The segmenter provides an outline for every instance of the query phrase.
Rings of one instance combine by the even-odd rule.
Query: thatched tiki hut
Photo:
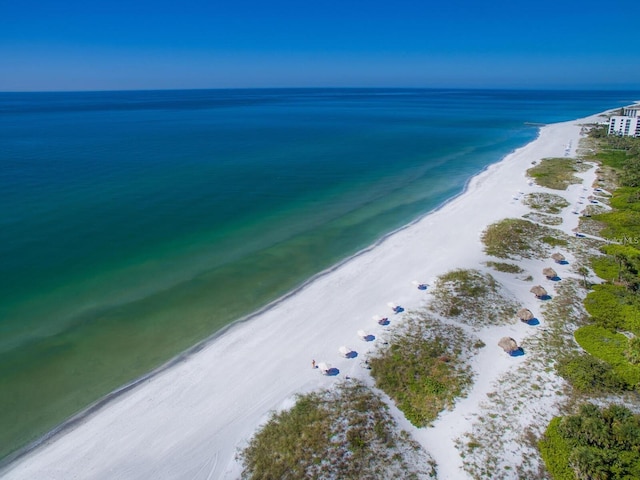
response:
[[[530,291],[532,293],[538,298],[546,297],[547,293],[547,292],[542,286],[538,285],[531,288]]]
[[[534,315],[529,309],[523,308],[517,312],[517,316],[519,317],[521,321],[526,322],[531,321],[534,317]]]
[[[518,350],[519,348],[516,341],[513,338],[509,337],[502,337],[498,343],[498,344],[506,353],[510,354]]]
[[[546,277],[548,279],[553,279],[557,277],[557,273],[552,268],[548,267],[545,267],[542,272]]]
[[[553,253],[551,257],[556,263],[560,263],[564,261],[565,259],[565,257],[560,253]]]

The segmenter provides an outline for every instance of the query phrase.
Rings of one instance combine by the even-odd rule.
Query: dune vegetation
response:
[[[489,225],[482,234],[482,240],[485,246],[485,252],[489,255],[500,258],[507,259],[532,258],[543,258],[549,256],[551,247],[567,245],[566,234],[558,230],[522,219],[508,218]]]
[[[386,404],[369,388],[357,381],[351,379],[333,388],[298,396],[294,406],[288,410],[272,414],[268,422],[253,436],[248,445],[238,456],[244,467],[242,478],[255,480],[315,478],[320,479],[361,479],[398,478],[417,479],[436,478],[434,463],[423,449],[403,431],[399,430],[388,411]]]
[[[499,262],[491,261],[487,261],[486,265],[500,272],[517,274],[522,273],[525,271],[520,266],[514,263]]]
[[[567,158],[549,158],[547,159],[542,159],[540,163],[528,170],[527,174],[534,179],[538,185],[557,190],[565,190],[571,184],[581,183],[581,179],[574,175],[583,170],[580,165],[575,159]]]
[[[469,359],[475,350],[484,346],[478,339],[473,339],[460,328],[445,324],[425,313],[413,313],[400,327],[393,332],[387,345],[382,345],[370,359],[371,371],[377,387],[389,395],[411,423],[419,427],[428,426],[443,409],[451,407],[457,397],[461,396],[472,381]]]
[[[569,202],[563,197],[559,195],[542,192],[536,192],[525,195],[522,202],[537,212],[554,215],[558,214],[565,208],[569,206]]]
[[[472,269],[457,269],[442,275],[436,280],[432,294],[433,298],[429,305],[431,311],[444,317],[455,319],[461,322],[478,328],[488,325],[501,325],[513,322],[518,306],[515,299],[506,295],[503,288],[492,275]]]

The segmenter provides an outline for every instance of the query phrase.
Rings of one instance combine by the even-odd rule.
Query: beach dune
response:
[[[378,325],[371,317],[388,310],[388,298],[409,310],[423,304],[429,294],[411,285],[414,278],[429,280],[453,268],[476,267],[485,257],[479,236],[487,225],[502,218],[522,215],[525,207],[513,198],[515,192],[533,191],[538,187],[528,184],[524,171],[541,158],[563,156],[567,145],[578,146],[582,120],[542,127],[538,138],[473,178],[464,193],[437,210],[387,237],[378,244],[310,282],[298,292],[251,319],[235,325],[196,352],[116,398],[8,466],[0,474],[5,479],[165,479],[184,478],[199,479],[238,478],[241,468],[234,457],[272,410],[291,406],[296,394],[331,385],[347,376],[366,379],[368,372],[361,363],[382,332],[402,320],[402,314],[394,315],[389,326]],[[483,351],[479,360],[499,374],[516,361],[496,350]],[[312,367],[312,360],[328,363],[340,372],[335,376],[324,376]],[[425,446],[437,459],[445,458],[453,443]],[[347,358],[338,351],[342,345],[357,345],[358,359]],[[455,461],[451,467],[441,469],[441,478],[454,478],[460,472]],[[518,322],[503,334],[515,337],[512,328],[524,333],[528,327]],[[363,343],[357,336],[361,329],[376,339]],[[479,401],[472,397],[464,400],[469,409]],[[480,385],[471,395],[482,395],[484,386]],[[418,440],[431,442],[429,434]],[[481,380],[489,385],[490,377]],[[529,303],[531,294],[524,292]]]

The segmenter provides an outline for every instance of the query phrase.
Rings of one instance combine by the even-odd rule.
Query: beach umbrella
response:
[[[555,252],[551,257],[556,263],[559,263],[564,261],[565,259],[565,257],[560,253]]]
[[[399,313],[403,311],[403,308],[399,305],[394,302],[388,302],[387,305],[392,309],[394,313]]]
[[[346,346],[342,346],[339,349],[339,353],[344,357],[350,357],[353,351],[352,349]]]
[[[547,267],[543,269],[543,273],[548,279],[552,279],[556,277],[557,277],[557,273],[552,268],[548,267]]]
[[[422,282],[418,282],[417,280],[413,280],[415,281],[412,281],[412,285],[416,286],[419,290],[426,290],[428,285]]]
[[[498,343],[498,344],[505,352],[510,354],[515,351],[519,348],[516,341],[513,338],[509,337],[502,337]]]
[[[542,286],[538,285],[538,286],[531,287],[530,292],[537,296],[539,298],[543,297],[547,295],[547,292]]]
[[[363,330],[358,330],[357,333],[360,338],[364,340],[368,337],[368,333]]]
[[[523,308],[517,312],[517,316],[522,320],[520,321],[526,321],[524,322],[534,319],[534,315],[529,309]]]
[[[383,325],[387,325],[388,323],[388,319],[387,317],[383,317],[379,315],[375,315],[372,317],[378,324]]]

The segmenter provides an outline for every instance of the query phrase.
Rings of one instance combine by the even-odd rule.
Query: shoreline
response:
[[[548,150],[560,157],[567,139],[558,135],[571,131],[574,152],[578,143],[580,124],[596,116],[542,127],[534,140],[486,167],[467,181],[463,191],[406,225],[387,234],[368,247],[310,278],[298,287],[255,312],[232,323],[148,374],[116,390],[0,464],[9,478],[63,478],[65,472],[93,472],[90,478],[105,478],[117,471],[127,478],[145,477],[173,478],[177,472],[203,478],[224,478],[238,474],[232,453],[245,442],[270,411],[289,404],[293,395],[332,384],[336,380],[320,377],[308,367],[311,359],[326,360],[340,366],[339,378],[363,376],[359,361],[337,360],[337,348],[343,343],[359,346],[355,334],[357,328],[366,328],[375,333],[384,330],[371,322],[371,313],[387,313],[386,301],[394,301],[413,309],[424,302],[424,293],[416,292],[409,283],[415,279],[429,283],[437,274],[483,259],[476,227],[488,218],[500,219],[513,210],[512,195],[525,179],[522,168],[532,155]],[[205,415],[218,416],[214,410],[206,410],[201,403],[212,398],[216,409],[227,407],[234,413],[230,421],[212,421]],[[492,210],[473,200],[480,194],[485,196],[502,195]],[[150,458],[147,449],[183,459],[177,464]],[[463,230],[449,242],[433,236],[432,227],[449,235],[457,228]],[[132,470],[126,467],[129,455],[147,459]],[[170,425],[184,425],[177,419],[183,411],[191,419],[182,431]],[[495,190],[487,190],[501,172],[505,176]],[[232,393],[218,391],[237,378],[246,379],[229,387]],[[105,445],[99,446],[94,439],[95,431],[110,432],[100,436]],[[133,454],[125,444],[114,445],[120,437],[128,438]],[[210,447],[215,460],[203,450],[203,444]],[[214,363],[225,368],[223,374],[210,366]],[[358,349],[364,355],[371,345],[365,345]],[[430,256],[436,253],[442,253],[437,263]],[[264,392],[268,399],[254,403]],[[416,268],[423,261],[426,268]],[[298,316],[310,318],[305,323]],[[423,239],[426,247],[421,254]]]

